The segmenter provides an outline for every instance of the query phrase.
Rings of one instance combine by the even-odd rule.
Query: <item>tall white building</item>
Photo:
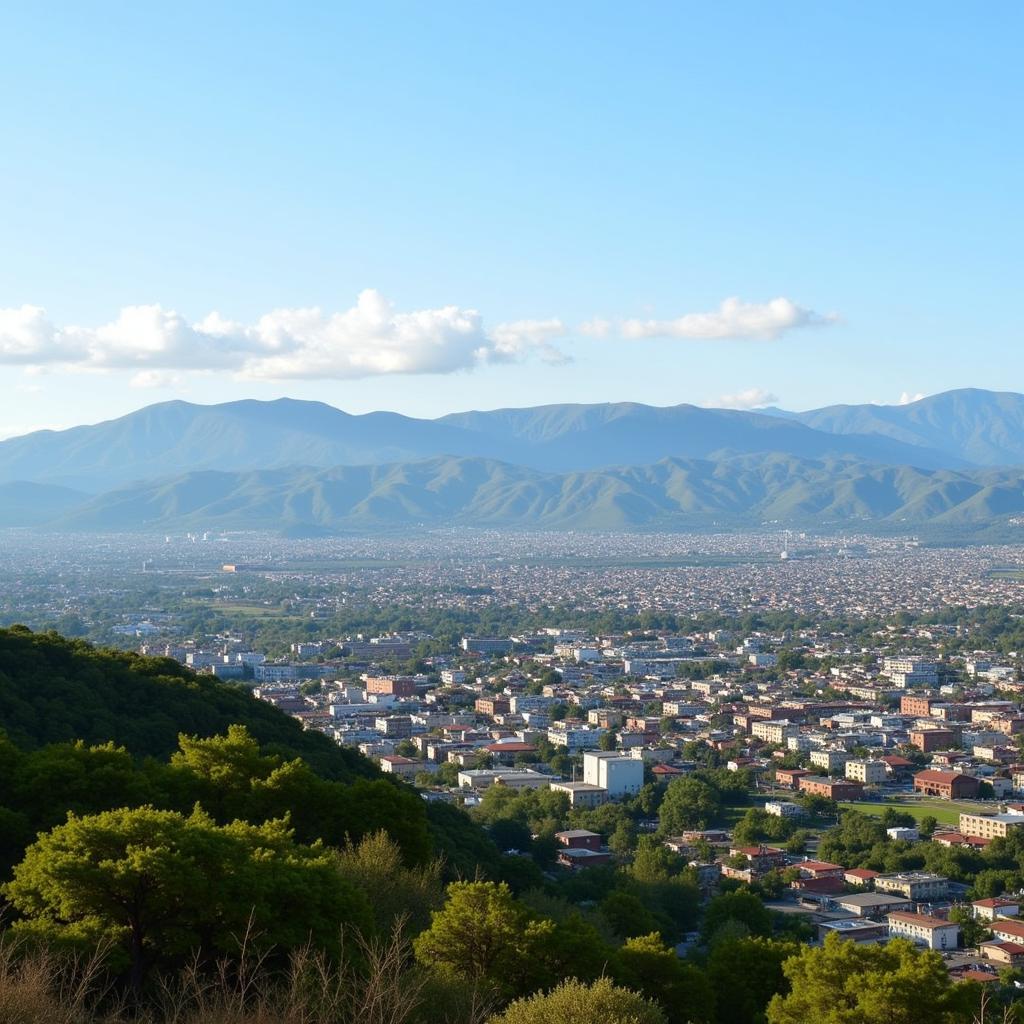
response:
[[[593,751],[584,753],[584,782],[607,790],[609,796],[613,799],[634,795],[639,792],[643,785],[644,764],[642,760],[614,752]]]

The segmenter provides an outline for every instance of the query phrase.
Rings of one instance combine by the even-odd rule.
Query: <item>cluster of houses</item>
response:
[[[895,795],[954,801],[993,800],[961,815],[958,829],[939,829],[930,842],[979,847],[1024,825],[1024,805],[1011,802],[1024,794],[1024,763],[1016,742],[1024,728],[1015,673],[981,655],[952,665],[918,654],[865,658],[862,651],[832,658],[827,670],[790,668],[779,652],[808,638],[755,636],[738,639],[723,629],[698,636],[591,637],[575,631],[553,630],[518,638],[466,637],[450,655],[436,657],[423,674],[388,674],[370,652],[366,670],[323,681],[317,693],[284,678],[260,682],[255,694],[321,732],[374,758],[383,771],[417,782],[428,797],[472,803],[491,785],[560,791],[572,807],[591,807],[637,794],[647,780],[669,782],[696,769],[693,744],[709,747],[727,768],[749,772],[769,814],[790,818],[803,814],[801,796],[844,802]],[[958,926],[947,914],[964,893],[943,877],[920,872],[885,875],[796,857],[774,847],[734,847],[726,834],[708,830],[668,841],[692,855],[696,838],[720,847],[717,857],[691,857],[702,884],[711,889],[723,875],[753,882],[769,871],[786,870],[797,899],[813,909],[821,937],[833,931],[857,942],[903,936],[932,949],[951,950],[958,946]],[[1006,899],[973,903],[974,914],[990,922],[993,938],[981,945],[982,956],[997,963],[1024,963],[1024,926],[1017,922],[1018,905]],[[559,863],[572,870],[606,862],[611,857],[600,835],[580,828],[557,833]],[[892,837],[920,842],[915,829],[895,829]],[[427,785],[445,764],[454,766],[441,785]],[[560,772],[553,769],[552,751],[568,756]]]

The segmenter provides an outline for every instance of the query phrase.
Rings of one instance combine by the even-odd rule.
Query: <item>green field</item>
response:
[[[890,808],[913,815],[918,820],[927,816],[932,816],[941,824],[958,826],[960,812],[976,813],[983,805],[939,800],[926,798],[919,800],[896,800],[880,802],[859,801],[855,802],[840,802],[839,807],[846,810],[854,810],[879,817],[885,809]]]

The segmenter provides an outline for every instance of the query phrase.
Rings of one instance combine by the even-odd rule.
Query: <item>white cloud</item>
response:
[[[620,333],[627,338],[652,338],[656,337],[701,340],[751,339],[773,340],[789,330],[812,326],[824,326],[834,323],[837,318],[831,314],[824,315],[797,305],[788,298],[780,297],[764,303],[745,303],[736,297],[724,299],[718,309],[712,312],[686,314],[671,320],[643,319],[629,319],[621,321],[618,326]],[[596,321],[603,327],[605,322]]]
[[[168,371],[150,369],[136,372],[129,381],[129,386],[136,389],[152,389],[176,387],[182,383],[182,378],[180,374]]]
[[[47,318],[44,309],[35,306],[25,305],[19,308],[0,309],[0,362],[11,364],[27,364],[52,361],[63,355],[57,331]]]
[[[926,397],[924,393],[912,393],[907,391],[903,391],[898,401],[897,405],[907,405],[921,400]]]
[[[491,333],[493,348],[489,358],[493,361],[517,360],[532,352],[537,352],[544,361],[554,364],[561,364],[569,361],[568,356],[551,343],[553,339],[563,337],[568,333],[566,326],[561,320],[554,318],[545,320],[520,320],[497,325]]]
[[[55,326],[40,306],[0,309],[0,364],[21,364],[29,373],[47,367],[99,372],[115,369],[133,370],[132,387],[167,386],[161,371],[221,371],[259,379],[351,379],[390,374],[443,374],[534,357],[555,365],[569,358],[554,342],[572,333],[629,338],[665,337],[699,339],[774,338],[788,330],[835,321],[781,297],[760,305],[727,298],[715,312],[687,314],[672,320],[592,319],[572,332],[561,319],[523,319],[498,324],[488,331],[479,311],[452,305],[409,312],[398,312],[378,290],[366,289],[349,310],[331,313],[317,307],[276,309],[245,325],[213,311],[196,322],[158,304],[127,306],[101,327]]]
[[[764,389],[755,387],[733,394],[722,395],[714,404],[717,408],[748,410],[776,404],[779,400],[778,396]]]
[[[125,307],[113,321],[98,327],[54,327],[39,307],[0,310],[0,363],[16,363],[28,366],[58,365],[85,369],[130,369],[138,371],[130,383],[138,387],[165,386],[169,379],[158,371],[228,370],[247,377],[273,379],[302,378],[345,379],[387,374],[447,373],[471,369],[485,362],[507,362],[535,353],[551,363],[565,359],[551,341],[567,332],[560,320],[522,321],[499,325],[489,334],[478,311],[452,306],[398,313],[379,292],[369,289],[361,292],[354,307],[339,313],[326,313],[319,308],[276,309],[247,326],[213,312],[195,323],[157,304]]]
[[[246,335],[256,340],[264,351],[248,359],[243,369],[248,376],[274,378],[315,377],[349,378],[396,373],[445,373],[471,368],[487,358],[494,346],[485,333],[480,313],[453,306],[398,314],[378,291],[368,290],[361,292],[356,305],[345,312],[326,316],[318,308],[277,310],[262,317]]]

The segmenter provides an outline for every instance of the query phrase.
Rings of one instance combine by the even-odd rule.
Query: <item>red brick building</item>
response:
[[[404,676],[379,676],[375,677],[367,677],[365,681],[365,687],[368,694],[391,695],[397,697],[413,697],[416,693],[416,685],[413,678]]]
[[[940,703],[936,697],[907,694],[901,696],[900,705],[900,714],[918,717],[930,717],[932,704]]]
[[[801,778],[811,775],[811,772],[805,769],[794,769],[776,768],[775,773],[775,781],[780,786],[796,790]]]
[[[941,729],[931,729],[913,730],[909,732],[910,744],[926,753],[938,750],[946,749],[958,742],[959,738],[958,734],[953,730]]]
[[[798,780],[798,787],[800,792],[820,796],[839,801],[860,800],[863,796],[863,784],[844,779],[833,779],[823,776],[805,775]]]
[[[960,772],[944,771],[929,769],[917,773],[914,777],[914,790],[925,795],[939,797],[943,799],[968,799],[977,797],[981,780]]]

